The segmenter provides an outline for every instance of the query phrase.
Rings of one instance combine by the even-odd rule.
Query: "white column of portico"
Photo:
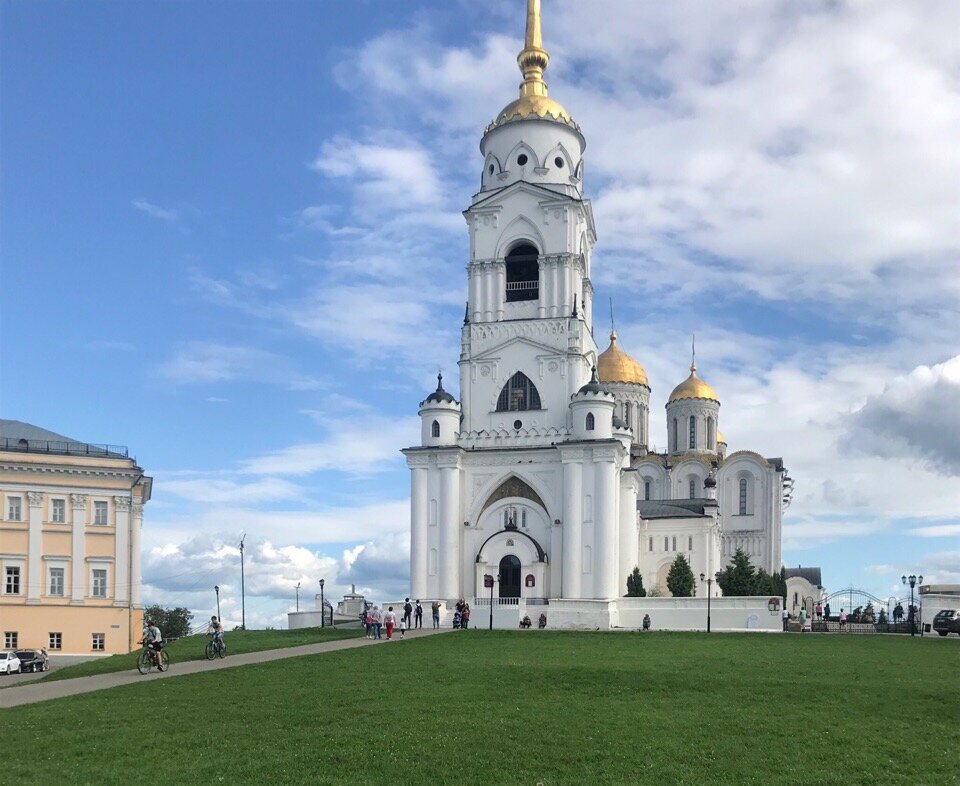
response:
[[[467,269],[468,273],[468,292],[470,311],[470,317],[472,322],[480,321],[481,315],[481,310],[479,301],[478,270],[475,264],[470,264]]]
[[[495,298],[495,309],[497,321],[502,321],[504,314],[504,307],[506,291],[506,277],[505,262],[501,260],[495,264],[494,294]]]
[[[411,469],[411,542],[410,546],[411,582],[411,594],[416,597],[427,597],[427,544],[428,510],[427,488],[428,472],[427,467],[416,467]]]
[[[42,545],[43,493],[38,492],[27,492],[29,508],[28,555],[27,576],[27,604],[39,603],[41,590],[44,583],[41,565]]]
[[[114,604],[119,605],[127,605],[129,574],[128,572],[130,559],[129,549],[130,543],[130,497],[114,495],[115,515],[115,552],[114,575]]]
[[[85,581],[85,552],[84,548],[85,536],[87,495],[83,494],[71,494],[72,514],[72,543],[71,560],[72,566],[71,589],[72,604],[82,604],[84,599]]]
[[[442,458],[438,462],[441,482],[440,487],[439,513],[440,571],[440,595],[442,599],[451,600],[459,597],[461,593],[460,584],[460,533],[461,525],[459,517],[459,467],[457,463],[451,465]]]
[[[133,503],[132,508],[131,527],[130,531],[131,539],[131,601],[134,606],[139,606],[141,602],[141,536],[144,504],[138,503]]]
[[[569,599],[581,598],[582,544],[582,510],[583,504],[582,481],[582,451],[567,453],[563,458],[563,515],[562,528],[563,532],[562,567],[562,597]]]
[[[635,472],[631,472],[621,481],[620,488],[619,523],[619,574],[617,578],[617,595],[623,595],[626,591],[626,578],[639,564],[639,537],[636,500],[637,496]]]
[[[596,542],[595,563],[596,567],[595,596],[602,598],[610,598],[617,597],[617,562],[616,475],[616,468],[613,452],[594,450],[595,499],[595,524]]]
[[[483,297],[483,305],[484,321],[492,321],[494,314],[493,308],[494,298],[494,272],[492,264],[486,262],[482,269],[482,278],[484,294]]]
[[[560,268],[555,257],[550,258],[550,316],[555,318],[558,314],[559,308],[559,278]]]
[[[547,271],[545,258],[541,256],[538,261],[538,318],[544,318],[547,313]]]
[[[571,311],[570,294],[571,269],[566,254],[561,260],[559,264],[561,281],[560,292],[559,315],[562,316],[568,315]]]

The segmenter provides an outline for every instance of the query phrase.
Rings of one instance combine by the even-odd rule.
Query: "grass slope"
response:
[[[140,776],[147,766],[171,783],[222,782],[247,783],[616,784],[958,784],[956,752],[960,746],[960,708],[955,691],[960,649],[952,643],[895,637],[487,632],[474,630],[149,683],[7,710],[3,773],[13,783],[55,779],[75,782],[120,783]]]

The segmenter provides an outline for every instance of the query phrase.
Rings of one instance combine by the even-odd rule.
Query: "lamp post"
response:
[[[301,584],[299,581],[295,588],[296,592],[296,611],[299,612],[299,591]]]
[[[245,533],[241,539],[239,546],[241,561],[241,590],[242,616],[241,629],[245,631],[245,593],[244,570],[244,547]]]
[[[489,621],[489,630],[493,631],[493,597],[495,580],[493,575],[488,574],[484,574],[484,586],[490,589]],[[499,582],[499,573],[495,579]]]
[[[321,593],[321,628],[325,628],[325,608],[323,591],[324,591],[325,580],[320,578],[319,582]]]
[[[707,597],[708,601],[707,616],[707,632],[711,633],[711,608],[712,584],[715,580],[719,582],[720,574],[718,571],[713,577],[708,577],[703,573],[700,574],[700,582],[706,582],[708,589],[708,593]]]
[[[221,620],[220,609],[220,604],[219,595],[220,587],[216,584],[214,588],[216,594],[217,610],[217,618],[219,622]]]
[[[914,598],[914,588],[918,583],[922,584],[923,577],[914,575],[906,576],[905,574],[902,578],[903,585],[909,584],[910,590],[910,602],[909,613],[910,633],[912,637],[915,636],[915,622],[914,617],[915,613]]]

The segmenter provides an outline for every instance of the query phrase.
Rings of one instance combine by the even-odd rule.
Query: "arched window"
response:
[[[624,402],[624,421],[627,423],[628,427],[634,427],[631,421],[632,411],[631,402]]]
[[[539,296],[539,266],[537,249],[529,243],[522,243],[511,250],[505,257],[506,269],[506,287],[505,298],[506,302],[537,300]]]
[[[690,416],[689,421],[689,447],[691,450],[696,448],[696,420],[694,416]]]
[[[672,536],[672,551],[676,552],[677,548],[677,541],[676,536]]]
[[[536,388],[530,380],[521,372],[517,372],[510,379],[501,391],[497,403],[496,411],[516,411],[537,410],[541,409],[540,397]]]
[[[440,438],[440,425],[438,421],[434,420],[432,424],[432,429],[431,433],[433,438]]]
[[[689,480],[689,499],[696,499],[696,479],[692,477]]]
[[[591,431],[595,429],[595,419],[593,413],[587,413],[585,423],[585,428],[587,431]]]
[[[688,551],[692,552],[693,548],[693,538],[692,536],[688,536]]]
[[[739,515],[747,515],[747,479],[742,477],[739,481]]]
[[[669,540],[668,536],[664,536],[664,551],[669,551]]]
[[[710,417],[707,420],[707,436],[708,442],[707,446],[708,450],[716,450],[716,430],[714,418]]]
[[[648,547],[649,545],[649,551],[652,552],[654,551],[654,539],[651,535],[651,537],[649,537],[649,542]]]
[[[651,500],[651,480],[644,480],[644,500]]]
[[[672,425],[672,447],[674,451],[679,450],[678,435],[679,434],[678,427],[678,419],[674,417]]]

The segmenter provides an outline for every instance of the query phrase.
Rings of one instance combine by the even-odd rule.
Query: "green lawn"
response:
[[[168,783],[260,783],[599,784],[603,783],[708,784],[948,784],[959,783],[960,711],[955,682],[960,670],[960,646],[951,641],[875,636],[494,632],[479,630],[441,635],[125,687],[0,712],[4,728],[3,775],[12,784],[64,779],[74,782],[122,783],[152,770]]]
[[[225,637],[229,655],[297,646],[360,636],[361,630],[355,627],[342,629],[330,629],[310,628],[290,631],[286,630],[254,630],[226,632]],[[53,671],[38,680],[51,681],[135,669],[138,651],[134,653],[94,659]],[[167,645],[168,652],[172,663],[204,659],[208,637],[204,634],[181,638]]]

